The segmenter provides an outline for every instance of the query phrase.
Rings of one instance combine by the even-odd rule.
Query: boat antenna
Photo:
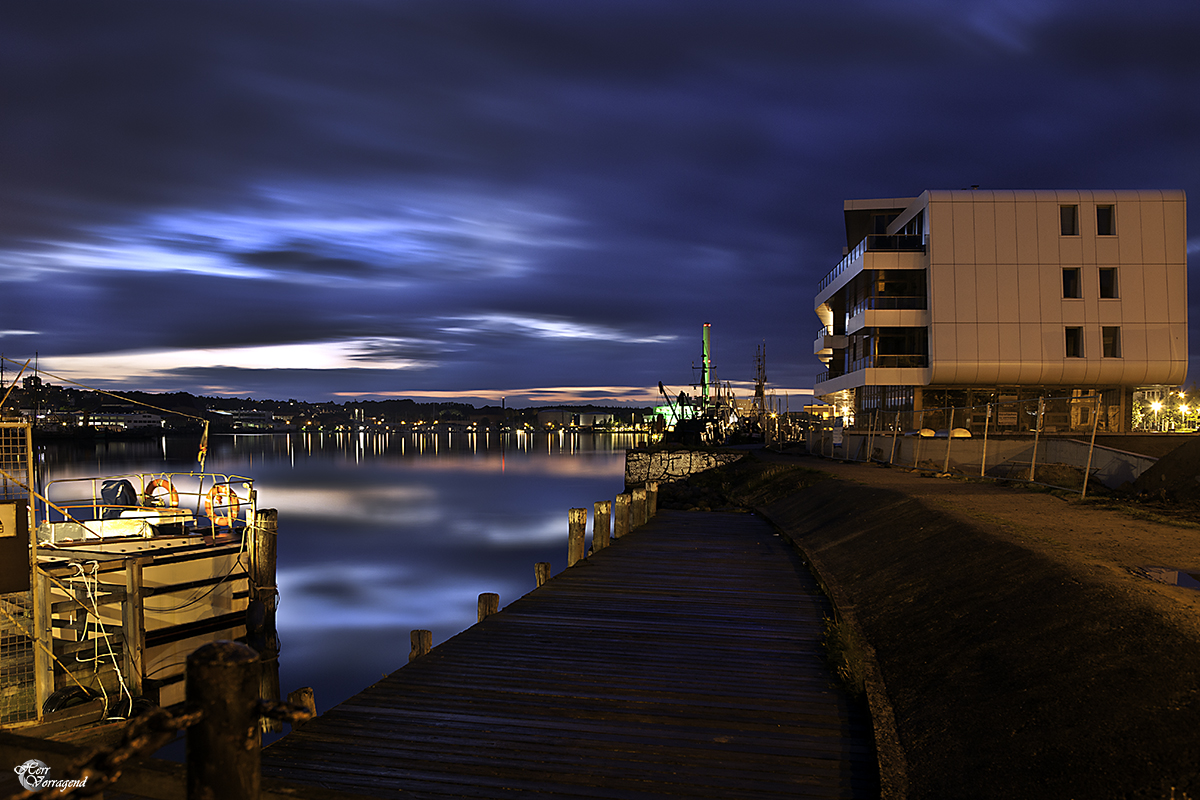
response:
[[[201,438],[198,453],[199,472],[204,474],[204,465],[208,444],[209,424],[209,420],[204,420],[203,432]]]
[[[31,361],[27,360],[5,393],[3,398],[0,402],[0,409],[7,403],[9,396],[19,380],[21,375],[30,362]],[[3,356],[0,356],[0,365],[2,365],[4,360]]]

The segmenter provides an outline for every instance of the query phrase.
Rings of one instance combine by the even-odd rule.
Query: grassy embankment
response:
[[[832,626],[830,640],[851,683],[870,687],[872,675],[883,678],[873,712],[883,703],[895,718],[881,739],[884,779],[914,798],[1162,798],[1200,795],[1200,642],[1149,607],[1076,569],[965,523],[900,491],[832,478],[816,470],[750,459],[694,477],[687,486],[662,492],[663,506],[706,509],[756,508],[773,520],[805,553],[850,623]],[[1021,502],[1022,492],[1012,489],[1012,503]]]

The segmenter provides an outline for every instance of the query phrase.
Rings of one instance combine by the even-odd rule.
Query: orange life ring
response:
[[[166,489],[168,498],[168,506],[172,508],[178,507],[179,501],[179,493],[169,479],[163,478],[153,479],[146,487],[144,494],[147,505],[155,506],[159,505],[158,498],[155,494],[156,489]]]
[[[216,526],[230,526],[237,517],[240,506],[239,498],[230,486],[226,484],[217,484],[210,489],[205,498],[205,507],[206,513]],[[214,509],[223,506],[227,507],[228,511],[226,515],[218,516],[214,515]]]

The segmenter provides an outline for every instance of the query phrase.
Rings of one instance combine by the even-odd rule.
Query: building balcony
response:
[[[820,356],[830,356],[835,349],[844,349],[847,345],[847,337],[844,335],[835,335],[827,327],[822,327],[819,331],[813,345],[813,354]]]
[[[924,236],[903,235],[870,235],[866,237],[833,268],[818,285],[818,299],[836,282],[848,271],[854,271],[856,263],[860,269],[867,253],[926,253],[926,242]],[[906,262],[898,262],[893,268],[903,268],[910,265]],[[912,264],[913,267],[924,266],[920,264]]]
[[[841,391],[871,385],[899,385],[920,386],[929,384],[931,372],[928,356],[919,354],[879,355],[850,362],[849,370],[831,369],[818,373],[814,385],[814,394],[819,397]]]

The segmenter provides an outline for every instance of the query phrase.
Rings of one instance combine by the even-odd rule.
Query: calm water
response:
[[[325,710],[408,662],[410,629],[432,629],[435,645],[474,623],[478,593],[499,592],[502,606],[534,588],[534,562],[550,561],[556,573],[565,567],[568,508],[590,506],[623,491],[624,449],[636,444],[632,434],[552,434],[508,436],[503,448],[497,435],[433,434],[316,434],[219,436],[211,439],[206,470],[253,477],[261,507],[279,510],[278,577],[282,692],[313,685],[319,710]],[[112,472],[192,469],[196,440],[165,439],[139,442],[47,443],[38,453],[47,479]]]

